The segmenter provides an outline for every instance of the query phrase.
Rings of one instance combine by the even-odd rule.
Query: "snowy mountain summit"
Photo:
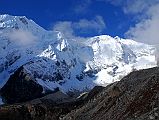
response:
[[[14,74],[16,70],[22,66],[29,75],[34,78],[36,83],[40,84],[43,88],[43,93],[47,90],[53,90],[58,87],[61,91],[65,92],[72,91],[83,91],[91,89],[97,85],[107,86],[106,85],[113,82],[118,81],[124,76],[134,70],[149,68],[157,65],[156,64],[154,52],[155,48],[151,46],[141,43],[136,42],[132,40],[126,39],[122,39],[118,37],[113,38],[107,35],[96,36],[89,38],[67,38],[59,31],[47,31],[41,27],[37,25],[34,21],[30,20],[23,16],[0,15],[0,89],[4,86],[11,75]]]

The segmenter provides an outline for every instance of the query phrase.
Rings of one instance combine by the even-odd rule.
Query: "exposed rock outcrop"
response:
[[[10,104],[20,102],[24,102],[29,100],[34,99],[38,97],[42,96],[43,88],[38,84],[36,82],[34,79],[35,78],[32,78],[30,74],[26,72],[26,70],[22,67],[24,66],[20,67],[13,75],[12,74],[6,84],[5,84],[2,89],[1,87],[0,93],[2,98],[5,103],[9,103]]]

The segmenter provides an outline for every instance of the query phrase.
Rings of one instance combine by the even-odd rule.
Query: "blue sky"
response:
[[[157,6],[156,9],[158,10],[158,4],[159,0],[0,0],[0,14],[20,15],[25,16],[30,19],[32,19],[38,24],[46,29],[50,30],[55,28],[58,29],[63,30],[63,32],[68,32],[69,29],[71,32],[67,34],[73,34],[77,36],[83,36],[85,37],[103,34],[114,36],[126,37],[127,32],[128,36],[137,39],[139,32],[143,30],[141,29],[144,25],[143,21],[149,20],[150,19],[158,14],[152,15],[152,13],[148,14],[148,9],[152,10],[152,6]],[[142,27],[139,29],[138,24]]]

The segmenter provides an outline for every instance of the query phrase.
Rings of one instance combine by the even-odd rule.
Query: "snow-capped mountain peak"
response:
[[[39,26],[34,22],[30,20],[23,16],[0,15],[0,42],[3,44],[0,44],[0,87],[3,87],[10,75],[11,75],[22,65],[28,73],[32,75],[35,79],[38,84],[42,85],[44,90],[53,90],[58,87],[63,91],[67,92],[77,90],[81,91],[91,89],[96,85],[106,85],[115,81],[120,80],[124,76],[133,70],[137,69],[142,69],[151,67],[156,65],[154,53],[154,48],[148,45],[136,42],[132,40],[123,39],[118,37],[113,38],[113,37],[106,35],[96,36],[91,38],[87,38],[80,40],[79,37],[77,42],[74,37],[74,39],[69,39],[64,37],[61,32],[57,31],[56,32],[48,31]]]
[[[1,29],[8,28],[23,29],[24,29],[24,30],[29,28],[30,29],[35,30],[35,29],[43,31],[46,31],[41,27],[39,26],[32,20],[27,19],[25,16],[13,16],[6,14],[4,15],[0,15],[0,27]]]

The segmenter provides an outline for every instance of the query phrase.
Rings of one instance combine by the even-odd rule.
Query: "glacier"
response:
[[[75,37],[69,38],[65,37],[65,35],[59,31],[48,31],[44,29],[38,25],[33,21],[28,19],[24,16],[12,16],[7,14],[5,15],[0,15],[0,88],[2,88],[5,84],[9,78],[20,66],[24,67],[26,71],[34,77],[37,83],[43,86],[44,92],[47,90],[52,90],[52,91],[58,87],[62,91],[66,93],[70,91],[73,92],[80,92],[87,91],[91,89],[95,86],[105,86],[116,81],[118,81],[123,77],[129,73],[135,70],[144,69],[156,66],[157,64],[155,57],[155,48],[154,46],[136,42],[130,39],[124,39],[117,37],[112,37],[108,35],[102,35],[93,37],[85,38]]]

